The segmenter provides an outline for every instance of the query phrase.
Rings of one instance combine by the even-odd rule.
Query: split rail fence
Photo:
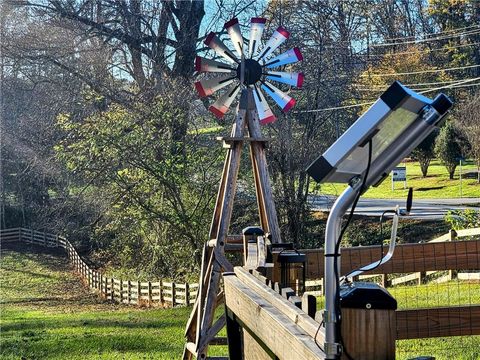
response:
[[[103,298],[122,303],[144,306],[172,306],[187,305],[194,304],[197,294],[198,284],[178,283],[171,281],[160,280],[150,281],[127,280],[111,278],[106,276],[99,271],[92,268],[83,260],[74,247],[65,237],[34,230],[22,228],[12,228],[0,230],[0,240],[3,242],[11,242],[18,241],[47,247],[60,248],[65,250],[69,260],[73,266],[75,272],[79,274],[87,285],[92,289],[96,290]]]

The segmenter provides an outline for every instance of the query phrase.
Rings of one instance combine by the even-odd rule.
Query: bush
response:
[[[457,230],[469,228],[473,228],[480,227],[480,212],[472,209],[467,209],[465,210],[452,210],[448,211],[445,217],[445,221],[450,225],[452,229]]]

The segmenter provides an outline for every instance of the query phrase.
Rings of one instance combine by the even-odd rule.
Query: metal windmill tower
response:
[[[303,60],[300,49],[294,48],[274,57],[273,53],[289,38],[289,32],[282,27],[277,28],[268,41],[262,44],[262,36],[265,26],[266,18],[252,18],[250,22],[250,35],[248,41],[242,36],[238,20],[234,18],[224,24],[230,38],[234,52],[212,31],[204,41],[223,61],[197,57],[195,61],[195,70],[206,77],[195,83],[195,87],[201,97],[207,97],[222,89],[227,88],[208,108],[217,118],[223,118],[240,93],[240,98],[230,136],[219,138],[227,150],[223,172],[219,188],[208,240],[203,250],[198,296],[186,327],[187,343],[185,347],[183,359],[197,358],[206,359],[209,345],[222,342],[216,335],[224,327],[226,320],[224,315],[214,321],[215,309],[223,303],[223,292],[221,288],[221,274],[225,271],[232,271],[233,267],[224,255],[226,250],[242,247],[241,236],[228,234],[229,226],[231,218],[242,149],[245,141],[249,143],[260,221],[263,231],[269,234],[272,243],[282,243],[269,177],[265,153],[266,139],[262,137],[260,126],[274,122],[276,118],[265,97],[264,91],[285,113],[295,105],[295,100],[286,93],[269,82],[273,81],[281,84],[301,88],[304,77],[302,73],[279,71],[286,65]]]

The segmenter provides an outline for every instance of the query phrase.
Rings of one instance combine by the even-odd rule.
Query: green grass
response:
[[[70,272],[70,267],[61,253],[39,247],[28,249],[9,244],[2,246],[0,270],[0,359],[178,359],[182,354],[184,342],[183,330],[191,308],[159,309],[145,309],[123,306],[100,300],[97,295],[87,290],[81,283],[80,279]],[[419,286],[400,286],[388,289],[399,301],[399,308],[430,307],[480,303],[480,284],[454,282]],[[437,360],[455,359],[472,360],[480,358],[477,354],[480,347],[480,336],[403,340],[397,342],[397,359],[407,359],[422,355],[435,355]],[[224,347],[212,347],[211,355],[227,355]],[[319,298],[319,308],[324,307]]]
[[[447,172],[444,166],[439,163],[439,161],[433,160],[430,165],[427,178],[423,178],[421,172],[418,162],[410,162],[406,163],[407,179],[407,189],[403,190],[403,182],[399,182],[395,183],[396,189],[392,191],[391,186],[391,179],[390,175],[379,187],[371,187],[364,195],[364,197],[371,198],[406,198],[409,186],[414,188],[414,197],[418,199],[425,198],[448,198],[471,197],[480,197],[480,185],[474,177],[470,175],[465,177],[466,173],[476,172],[476,167],[472,161],[463,166],[462,193],[460,197],[460,192],[459,167],[457,167],[454,179],[450,180]],[[320,191],[323,194],[339,195],[343,191],[346,186],[342,184],[329,184],[322,184]]]
[[[82,284],[79,278],[72,274],[64,257],[52,251],[47,251],[39,247],[30,252],[17,246],[2,244],[0,275],[1,294],[0,313],[0,359],[178,359],[182,354],[184,342],[184,326],[192,308],[158,309],[140,309],[101,301],[96,294],[89,292]]]

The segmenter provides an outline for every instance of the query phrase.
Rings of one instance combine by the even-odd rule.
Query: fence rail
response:
[[[167,281],[161,279],[153,281],[137,281],[111,278],[107,277],[101,272],[92,268],[84,261],[70,242],[64,237],[30,229],[20,228],[13,228],[9,229],[0,230],[0,241],[7,242],[21,241],[46,247],[61,248],[65,250],[69,260],[73,266],[75,272],[79,274],[87,285],[92,289],[98,291],[103,298],[122,303],[143,306],[170,306],[187,305],[194,304],[197,294],[198,284],[178,283]]]

